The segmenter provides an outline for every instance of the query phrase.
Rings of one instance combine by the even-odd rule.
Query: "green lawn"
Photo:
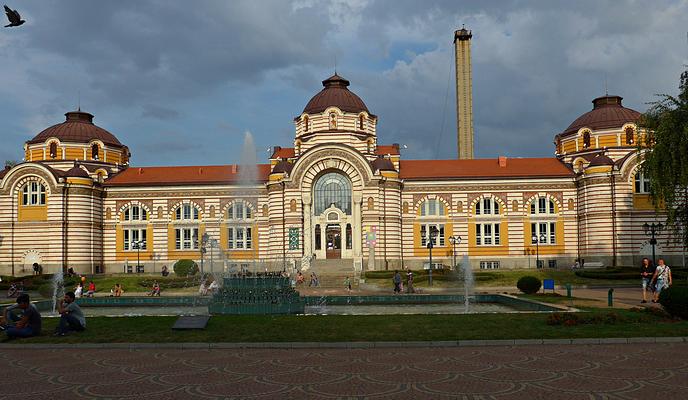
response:
[[[57,319],[44,319],[44,334],[35,338],[15,341],[11,343],[48,343],[52,342],[81,343],[153,342],[158,343],[183,342],[309,342],[360,341],[428,341],[484,339],[580,338],[672,336],[688,336],[688,321],[673,321],[644,312],[620,310],[614,312],[625,320],[614,324],[598,324],[571,326],[550,326],[546,324],[547,314],[418,315],[367,316],[216,316],[211,319],[205,331],[172,331],[171,327],[177,317],[96,317],[88,319],[88,330],[59,338],[50,336]],[[610,310],[596,309],[585,315],[606,315]]]

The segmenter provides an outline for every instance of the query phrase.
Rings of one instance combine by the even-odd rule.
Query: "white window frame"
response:
[[[499,215],[501,210],[500,204],[496,200],[494,197],[486,197],[478,200],[475,205],[475,215]]]
[[[124,228],[123,231],[123,251],[132,251],[136,252],[138,250],[133,248],[133,242],[141,240],[143,241],[140,250],[147,250],[147,228]]]
[[[124,221],[147,221],[149,214],[145,208],[139,205],[134,205],[127,207],[124,211]]]
[[[184,221],[195,221],[200,219],[200,214],[199,210],[196,206],[189,203],[180,205],[176,208],[175,212],[175,216],[177,220]]]
[[[198,250],[198,235],[199,229],[196,227],[179,227],[175,229],[175,250]],[[193,240],[195,236],[196,240]]]
[[[420,225],[421,247],[427,247],[428,237],[431,227],[437,228],[438,233],[435,237],[433,241],[433,247],[442,247],[446,245],[445,230],[445,224],[441,223],[426,223]]]
[[[254,213],[248,202],[242,201],[235,201],[228,207],[227,214],[227,219],[231,221],[234,220],[248,220],[253,218]]]
[[[554,201],[550,197],[542,196],[533,199],[530,204],[530,215],[556,215],[556,205]]]
[[[420,216],[425,217],[442,216],[446,216],[446,207],[444,203],[438,199],[425,199],[420,205]]]
[[[24,206],[44,206],[46,202],[46,190],[45,186],[41,183],[37,181],[30,181],[25,184],[22,189],[22,198]]]
[[[499,222],[495,223],[484,223],[476,224],[476,232],[475,230],[476,238],[476,245],[481,246],[499,246],[501,242],[500,237],[500,223]]]
[[[643,171],[640,170],[635,173],[634,179],[634,194],[650,194],[650,179],[646,177]]]
[[[539,241],[541,233],[545,233],[545,241],[538,244],[543,245],[555,245],[557,241],[556,240],[556,227],[557,223],[552,221],[531,221],[531,237],[530,241],[532,245],[537,243],[532,239],[534,234]]]
[[[500,261],[480,261],[480,268],[481,270],[494,269],[499,269],[500,265]]]
[[[252,250],[253,239],[252,237],[253,231],[251,226],[242,226],[238,227],[232,227],[228,228],[228,250]]]

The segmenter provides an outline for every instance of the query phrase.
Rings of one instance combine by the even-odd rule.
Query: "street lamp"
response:
[[[462,240],[460,236],[450,236],[449,240],[453,247],[452,256],[453,254],[453,268],[456,269],[456,246],[461,244],[461,240]]]
[[[136,272],[139,273],[140,271],[140,252],[141,248],[145,247],[145,242],[144,240],[140,240],[138,241],[132,241],[131,243],[132,249],[136,249],[137,251],[137,261]]]
[[[541,268],[540,266],[539,253],[539,243],[545,243],[546,239],[546,238],[545,234],[540,234],[539,239],[536,234],[533,234],[531,238],[532,242],[536,244],[536,268]]]
[[[652,246],[652,261],[654,265],[656,265],[655,254],[655,248],[657,241],[655,235],[662,231],[664,227],[661,222],[656,224],[654,222],[650,224],[646,223],[643,224],[643,228],[646,235],[651,235],[650,242],[649,242]]]
[[[433,269],[432,258],[432,250],[434,246],[434,242],[436,235],[437,237],[438,231],[435,226],[431,226],[430,229],[429,236],[428,234],[429,239],[427,242],[427,247],[429,250],[429,267],[428,280],[429,286],[432,286],[432,273]]]

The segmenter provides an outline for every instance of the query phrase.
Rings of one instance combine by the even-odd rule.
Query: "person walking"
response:
[[[653,302],[656,303],[659,301],[659,297],[662,290],[668,289],[672,284],[672,276],[670,267],[667,265],[665,265],[664,258],[658,259],[658,264],[655,270],[652,281],[656,282]]]
[[[352,289],[350,277],[348,276],[347,275],[344,281],[344,285],[348,292],[350,293]]]
[[[401,280],[402,282],[401,276],[398,270],[395,270],[395,273],[393,279],[394,289],[394,293],[400,293],[401,289]]]
[[[413,273],[407,266],[406,270],[407,280],[407,289],[406,289],[408,294],[415,293],[415,291],[413,287]]]
[[[647,295],[648,291],[652,293],[651,298],[654,293],[652,282],[654,275],[656,269],[653,264],[652,261],[647,258],[643,258],[642,263],[640,270],[641,274],[642,294],[642,299],[641,303],[647,303]]]

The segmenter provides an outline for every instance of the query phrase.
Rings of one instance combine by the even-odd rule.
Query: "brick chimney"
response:
[[[503,168],[507,167],[507,157],[505,156],[499,156],[498,158],[498,162],[500,167]]]

